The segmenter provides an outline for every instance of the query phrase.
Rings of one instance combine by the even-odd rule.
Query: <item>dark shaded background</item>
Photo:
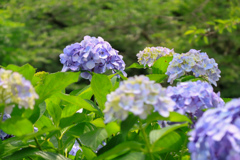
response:
[[[59,61],[59,56],[65,46],[82,40],[85,35],[96,36],[101,36],[123,55],[127,66],[134,62],[137,62],[136,54],[141,50],[148,46],[162,46],[170,48],[174,48],[175,52],[181,53],[186,52],[192,48],[200,50],[208,53],[209,57],[214,58],[219,65],[221,72],[221,78],[215,91],[221,91],[222,97],[240,97],[240,76],[239,72],[240,66],[240,31],[239,27],[240,19],[240,2],[236,0],[131,0],[27,0],[0,0],[0,64],[4,66],[11,64],[22,65],[28,62],[40,71],[56,72],[61,70],[62,66]],[[129,76],[136,74],[142,74],[138,70],[127,70]]]

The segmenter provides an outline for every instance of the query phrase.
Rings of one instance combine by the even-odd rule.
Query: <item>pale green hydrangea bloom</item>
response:
[[[35,103],[35,99],[39,98],[38,97],[33,87],[30,82],[31,81],[26,80],[23,76],[16,72],[11,72],[13,71],[2,69],[1,67],[0,72],[0,103],[5,104],[5,113],[11,114],[9,113],[11,113],[14,106],[16,106],[12,103],[18,104],[19,109],[20,108],[25,107],[23,108],[28,108],[33,109]]]
[[[143,65],[144,65],[144,68],[147,64],[150,68],[154,63],[155,61],[161,57],[168,56],[173,56],[174,52],[174,51],[172,48],[171,50],[165,47],[147,47],[142,51],[141,51],[137,54],[138,60],[139,63]]]
[[[154,82],[155,81],[150,81],[148,77],[142,75],[140,76],[131,77],[127,80],[122,82],[117,90],[107,95],[107,101],[105,104],[105,111],[104,109],[105,117],[105,122],[107,123],[111,121],[116,118],[117,119],[125,120],[128,116],[129,112],[133,113],[134,115],[138,116],[142,119],[146,119],[146,118],[153,110],[157,111],[161,115],[165,117],[169,117],[169,112],[173,110],[175,103],[167,94],[165,89],[161,85]]]

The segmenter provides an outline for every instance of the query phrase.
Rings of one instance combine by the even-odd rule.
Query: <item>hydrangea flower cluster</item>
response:
[[[2,94],[0,99],[0,103],[6,103],[5,112],[6,113],[10,114],[11,113],[14,106],[12,103],[17,103],[19,108],[25,107],[23,108],[28,108],[33,109],[35,103],[35,99],[39,98],[38,97],[33,87],[30,82],[30,81],[27,80],[21,75],[19,73],[10,71],[11,70],[0,69],[0,93]]]
[[[168,96],[167,97],[166,89],[161,87],[161,85],[154,82],[155,81],[150,81],[148,77],[141,75],[142,76],[137,76],[129,78],[128,80],[124,81],[120,84],[119,88],[107,95],[107,101],[105,104],[105,111],[104,109],[105,117],[106,124],[115,118],[123,120],[127,118],[129,112],[131,112],[135,115],[140,117],[141,119],[145,119],[149,113],[150,114],[153,109],[161,115],[165,117],[169,117],[169,112],[172,111],[175,104],[173,100]]]
[[[239,160],[240,150],[240,97],[239,99],[235,99],[227,103],[224,108],[219,108],[207,110],[195,125],[195,129],[189,133],[191,137],[189,139],[190,141],[188,145],[189,151],[191,152],[191,156],[192,160]]]
[[[63,67],[62,71],[64,72],[68,70],[75,71],[81,70],[82,71],[87,71],[80,74],[83,78],[91,80],[91,75],[88,71],[98,73],[102,73],[106,72],[107,69],[112,70],[114,74],[116,69],[117,70],[121,70],[126,77],[126,73],[124,72],[125,66],[125,62],[121,59],[124,58],[120,55],[118,55],[118,51],[112,48],[112,46],[102,38],[100,37],[96,38],[96,37],[85,36],[83,40],[79,43],[76,43],[66,46],[63,51],[63,54],[60,54],[60,60],[63,65]]]
[[[139,63],[143,65],[144,65],[144,68],[147,64],[150,68],[154,63],[155,61],[161,57],[168,56],[174,56],[172,55],[176,53],[174,51],[172,48],[171,50],[165,47],[147,47],[142,51],[141,51],[137,54],[138,60]]]
[[[213,90],[213,88],[209,83],[205,82],[203,82],[199,80],[200,81],[194,82],[184,82],[180,83],[175,87],[170,86],[166,89],[168,94],[176,104],[174,107],[174,111],[175,111],[181,114],[188,114],[194,123],[195,119],[197,119],[202,116],[203,112],[202,110],[204,109],[211,108],[221,108],[225,105],[224,101],[220,98],[220,93],[216,94]]]
[[[0,131],[0,139],[3,140],[4,140],[11,137],[13,136],[7,134],[1,130]],[[10,114],[3,114],[3,118],[2,116],[3,119],[2,120],[4,121],[12,116],[8,115]],[[1,119],[1,114],[0,117]]]
[[[173,56],[173,60],[170,62],[166,73],[169,77],[168,81],[172,84],[174,80],[182,76],[187,73],[192,72],[194,76],[199,77],[199,76],[204,78],[209,81],[208,82],[213,84],[217,87],[216,81],[218,81],[220,76],[221,71],[218,69],[218,65],[213,58],[209,59],[208,55],[206,53],[193,49],[192,48],[189,52],[181,54],[174,54]]]
[[[76,156],[77,151],[79,150],[83,151],[82,150],[79,146],[79,144],[76,139],[75,142],[70,152],[68,153],[71,155]]]

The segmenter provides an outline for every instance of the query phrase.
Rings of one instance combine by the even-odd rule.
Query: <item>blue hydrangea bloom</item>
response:
[[[140,76],[130,77],[129,79],[124,81],[120,84],[119,88],[107,95],[107,101],[105,104],[105,111],[104,109],[105,117],[105,122],[107,123],[113,120],[114,118],[124,120],[127,118],[129,112],[131,112],[135,115],[140,117],[141,119],[145,119],[149,115],[153,109],[163,116],[168,117],[170,111],[173,111],[173,107],[175,104],[173,100],[168,96],[167,97],[166,89],[161,87],[161,85],[154,82],[155,81],[150,81],[148,77],[142,75]]]
[[[184,82],[180,83],[175,87],[170,86],[166,89],[168,94],[176,104],[174,107],[174,111],[175,111],[181,114],[187,114],[192,120],[194,122],[200,117],[201,117],[203,113],[202,109],[215,108],[221,108],[225,105],[224,101],[220,98],[220,93],[216,94],[213,90],[213,88],[209,83],[205,82],[203,82],[199,80],[200,81],[194,82]]]
[[[12,137],[12,136],[7,134],[1,130],[0,131],[0,139],[3,140],[7,139],[8,138]],[[9,118],[12,117],[8,114],[4,114],[3,117],[3,121],[4,121]],[[0,117],[1,119],[1,114]]]
[[[76,43],[66,46],[63,51],[63,54],[60,54],[60,61],[63,65],[63,67],[62,71],[64,72],[68,70],[75,71],[81,70],[82,71],[81,75],[83,78],[91,80],[92,75],[88,72],[103,73],[107,71],[105,70],[112,70],[114,74],[117,70],[123,71],[122,72],[126,77],[126,73],[124,71],[125,67],[125,63],[122,59],[124,58],[120,55],[118,55],[118,51],[112,48],[112,47],[109,43],[105,41],[100,37],[96,38],[96,37],[85,36],[83,40],[79,43]]]
[[[138,60],[139,63],[143,65],[144,65],[144,68],[147,64],[150,68],[154,63],[155,61],[161,57],[168,56],[174,56],[172,55],[176,53],[174,51],[172,48],[171,50],[165,47],[147,47],[142,51],[141,51],[137,54]]]
[[[191,154],[191,159],[194,160],[239,160],[240,156],[240,97],[239,99],[235,99],[227,103],[224,108],[219,108],[207,110],[195,125],[195,129],[188,134],[190,135],[188,147]]]
[[[78,143],[76,139],[75,142],[70,152],[68,153],[71,155],[76,156],[77,151],[80,150],[82,151],[82,149],[80,148]]]
[[[17,103],[19,108],[25,107],[23,108],[28,108],[33,109],[35,103],[35,99],[39,98],[38,97],[33,86],[32,86],[30,81],[26,80],[23,76],[16,72],[11,72],[13,71],[2,69],[1,67],[0,72],[0,93],[2,93],[0,100],[0,103],[5,103],[6,105],[5,109],[5,113],[11,114],[13,107],[16,106],[9,103]]]
[[[181,54],[174,54],[173,56],[173,60],[170,62],[166,73],[169,77],[168,81],[172,84],[175,79],[179,78],[187,73],[193,73],[194,76],[198,77],[202,77],[208,81],[208,82],[217,86],[216,80],[217,81],[218,81],[220,76],[221,71],[218,69],[218,65],[213,58],[209,59],[208,55],[206,53],[193,49],[192,48],[189,52]]]

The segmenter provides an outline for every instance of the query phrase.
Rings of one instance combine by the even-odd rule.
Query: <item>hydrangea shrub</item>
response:
[[[62,72],[50,73],[42,71],[35,73],[36,69],[27,64],[20,67],[12,65],[0,68],[0,159],[27,159],[96,160],[113,159],[180,160],[216,160],[220,159],[239,160],[240,137],[239,117],[240,99],[233,100],[220,97],[220,93],[216,93],[211,85],[216,85],[220,77],[220,71],[214,59],[210,59],[206,53],[193,49],[186,53],[179,54],[170,49],[163,47],[148,47],[138,53],[137,58],[140,65],[136,64],[131,65],[128,69],[135,68],[145,68],[147,74],[127,77],[123,57],[106,41],[100,38],[85,36],[82,41],[66,46],[60,56],[60,61],[63,65]],[[84,88],[77,88],[69,93],[68,85],[78,82],[79,76],[90,80],[89,85],[86,84]],[[159,122],[167,122],[168,126],[159,125]],[[109,69],[113,74],[107,75]],[[167,81],[171,83],[163,83]]]

